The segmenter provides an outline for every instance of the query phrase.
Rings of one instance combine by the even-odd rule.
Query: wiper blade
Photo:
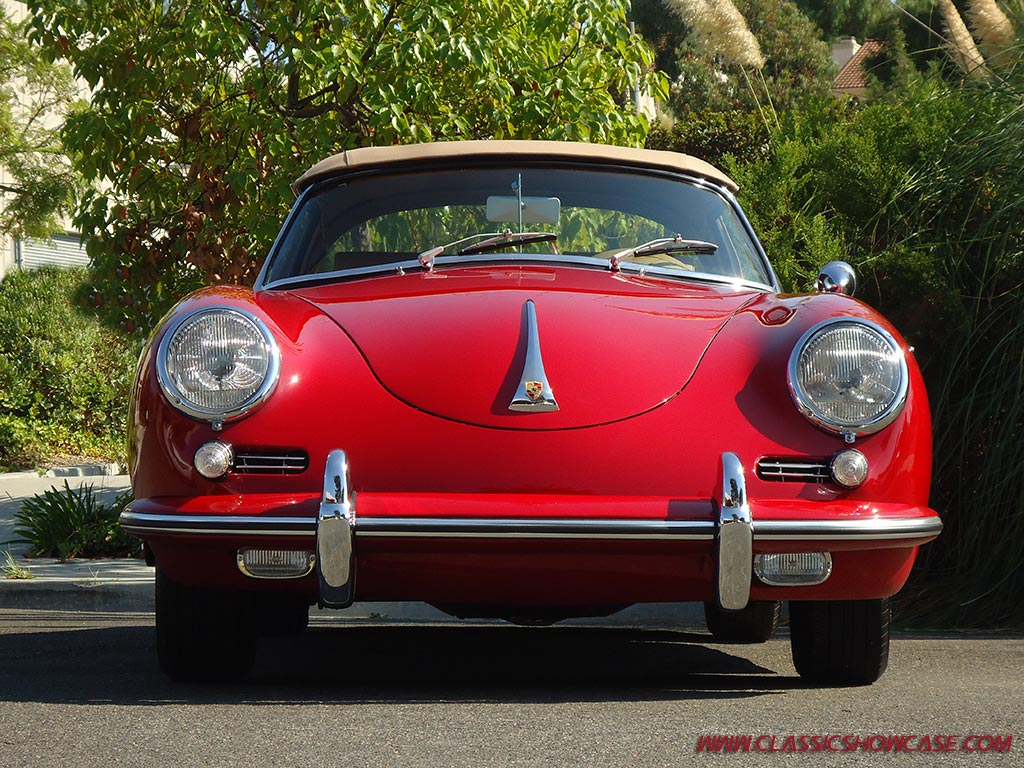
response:
[[[639,256],[676,253],[682,252],[703,255],[714,254],[720,247],[716,244],[705,241],[683,239],[680,234],[670,238],[660,238],[629,248],[617,251],[610,256],[609,265],[612,271],[619,271],[622,262]]]
[[[520,245],[538,242],[550,242],[557,239],[557,234],[548,232],[521,232],[515,233],[509,230],[497,233],[481,233],[462,238],[447,244],[433,247],[423,251],[418,256],[418,262],[427,269],[432,269],[434,260],[439,256],[455,246],[471,241],[478,241],[457,251],[455,255],[471,255],[496,250],[513,245]]]
[[[507,231],[499,235],[470,245],[458,251],[458,255],[468,255],[496,250],[511,245],[521,245],[539,242],[550,242],[557,239],[557,234],[548,232],[521,232],[515,233]]]

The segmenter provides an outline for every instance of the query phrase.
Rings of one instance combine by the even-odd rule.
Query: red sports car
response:
[[[425,601],[459,617],[501,617],[530,623],[609,613],[637,602],[701,601],[714,639],[763,642],[778,623],[780,601],[789,601],[791,648],[799,675],[825,684],[865,684],[876,680],[887,664],[891,596],[904,585],[919,546],[938,536],[942,522],[928,506],[932,435],[925,389],[909,346],[883,317],[850,296],[855,279],[847,264],[826,264],[812,295],[780,295],[779,283],[726,175],[698,159],[674,153],[569,143],[488,141],[356,149],[327,158],[294,182],[298,198],[253,288],[209,287],[183,300],[159,326],[141,359],[130,418],[130,460],[135,499],[120,518],[156,567],[156,621],[160,665],[174,679],[244,674],[259,633],[303,630],[311,604],[344,609],[354,601]]]

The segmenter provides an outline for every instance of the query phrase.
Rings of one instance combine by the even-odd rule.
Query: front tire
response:
[[[752,644],[763,643],[772,637],[779,623],[781,611],[781,603],[777,601],[753,601],[741,610],[726,610],[711,602],[704,602],[704,611],[707,629],[717,641],[725,643]]]
[[[827,685],[850,686],[868,685],[876,681],[884,672],[887,666],[890,640],[891,597],[873,600],[851,601],[790,601],[789,606],[791,646],[793,661],[799,675],[808,682]]]
[[[157,652],[160,668],[170,679],[183,682],[239,679],[251,669],[254,656],[254,640],[248,625],[244,602],[238,594],[230,591],[199,588],[183,585],[168,578],[158,567],[156,574],[155,599]]]

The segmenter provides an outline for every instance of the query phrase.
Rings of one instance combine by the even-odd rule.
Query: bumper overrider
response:
[[[357,517],[346,454],[341,450],[332,450],[327,458],[323,490],[316,518],[266,515],[200,514],[154,511],[152,505],[133,502],[121,515],[120,521],[125,530],[142,538],[173,536],[200,537],[288,538],[314,539],[319,605],[330,608],[345,608],[354,600],[357,540],[365,538],[514,539],[711,542],[714,550],[717,601],[723,609],[742,610],[750,600],[755,546],[782,552],[786,543],[801,551],[814,549],[813,542],[828,542],[828,547],[854,548],[915,547],[938,537],[943,525],[937,515],[866,515],[825,519],[754,519],[748,500],[744,469],[738,456],[728,451],[721,456],[721,476],[712,498],[715,514],[710,519],[670,519],[645,517],[625,519],[585,517],[431,517],[390,515]]]

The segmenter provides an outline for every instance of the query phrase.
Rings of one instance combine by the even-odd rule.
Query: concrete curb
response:
[[[31,609],[66,612],[143,613],[153,612],[153,584],[114,585],[100,584],[89,586],[72,583],[49,582],[36,585],[29,581],[0,585],[0,608]]]
[[[30,470],[4,473],[0,473],[0,487],[11,481],[29,480],[45,478],[96,477],[113,477],[127,474],[119,463],[114,462],[110,463],[54,467],[44,471],[36,471]]]
[[[29,579],[0,578],[0,608],[40,608],[65,611],[97,611],[144,612],[153,610],[153,585],[154,571],[141,560],[129,559],[73,560],[63,562],[51,559],[16,558],[15,563],[34,577]]]
[[[57,468],[44,475],[34,472],[0,473],[0,542],[12,541],[7,544],[0,544],[0,569],[6,564],[6,553],[10,553],[16,565],[25,569],[35,577],[31,579],[9,579],[0,571],[0,608],[31,608],[67,611],[153,611],[153,571],[142,560],[118,559],[60,561],[42,558],[27,558],[28,545],[16,536],[14,518],[24,500],[52,488],[61,491],[65,482],[74,488],[90,483],[105,501],[129,487],[129,478],[115,473],[121,469],[116,463]]]
[[[82,477],[105,477],[116,476],[124,474],[119,463],[107,463],[109,464],[75,466],[65,467],[55,467],[43,473],[42,477],[53,478]]]
[[[3,487],[6,483],[25,481],[38,479],[43,476],[39,472],[31,471],[22,471],[20,472],[0,473],[0,487]]]

